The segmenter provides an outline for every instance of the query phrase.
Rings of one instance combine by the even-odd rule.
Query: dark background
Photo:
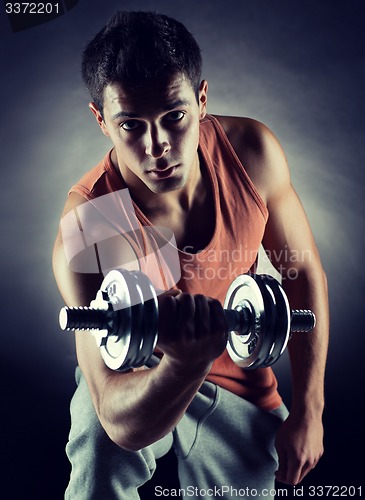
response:
[[[84,43],[94,35],[117,8],[129,10],[154,10],[171,15],[182,21],[195,36],[202,47],[205,65],[204,76],[209,82],[209,113],[248,116],[261,120],[272,129],[286,150],[294,183],[308,215],[329,281],[332,325],[326,384],[325,438],[326,454],[303,484],[307,485],[363,485],[362,441],[364,437],[362,408],[364,376],[363,336],[364,266],[362,253],[364,241],[364,94],[365,83],[363,26],[365,19],[363,2],[268,0],[100,1],[81,0],[70,11],[47,23],[13,33],[2,3],[0,7],[1,51],[0,61],[1,115],[2,236],[1,349],[1,473],[0,498],[60,500],[68,480],[69,468],[64,452],[69,426],[69,401],[75,388],[73,375],[75,364],[73,337],[58,330],[58,311],[63,304],[55,284],[51,267],[51,251],[68,187],[102,158],[109,147],[108,141],[100,132],[87,107],[88,96],[80,80],[80,54]],[[290,403],[289,362],[285,356],[274,366],[285,401]]]

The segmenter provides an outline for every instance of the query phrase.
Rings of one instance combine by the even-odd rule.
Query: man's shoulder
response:
[[[262,155],[265,150],[265,146],[268,140],[269,141],[273,134],[267,126],[257,120],[248,117],[232,116],[226,116],[214,115],[219,122],[232,145],[238,155],[244,154],[245,152],[249,151],[258,155]]]
[[[246,171],[264,199],[266,199],[267,195],[268,186],[272,185],[274,178],[280,179],[288,176],[288,169],[285,154],[278,140],[271,130],[264,124],[254,119],[245,117],[220,116],[214,115],[222,127],[238,157]]]
[[[252,118],[248,117],[240,116],[236,116],[218,115],[214,114],[213,116],[220,122],[225,131],[230,131],[234,128],[239,128],[243,131],[250,128],[255,129],[264,124]]]

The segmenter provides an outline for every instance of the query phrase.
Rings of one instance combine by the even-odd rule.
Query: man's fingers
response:
[[[280,462],[279,467],[276,473],[276,480],[285,484],[292,485],[296,485],[300,483],[304,478],[315,466],[317,462],[314,463],[310,462],[305,462],[304,464],[296,459],[290,460],[290,459],[286,462]]]
[[[299,462],[296,460],[292,460],[294,461],[289,460],[286,475],[286,483],[292,485],[297,485],[300,481],[302,469],[303,465]]]
[[[196,330],[195,334],[197,338],[200,338],[210,334],[211,327],[211,321],[210,314],[209,303],[207,299],[204,295],[195,295],[195,318]]]
[[[156,292],[158,296],[165,295],[176,296],[182,293],[183,293],[181,289],[169,289],[171,290],[164,291],[156,290]]]
[[[300,477],[299,482],[301,482],[304,478],[311,470],[315,468],[318,463],[318,462],[321,457],[321,454],[319,457],[310,461],[308,461],[304,464],[302,468]]]
[[[314,467],[314,464],[313,466],[308,463],[306,463],[302,468],[300,473],[300,477],[298,481],[299,484],[304,478]]]
[[[159,324],[158,328],[159,334],[159,343],[167,341],[176,324],[177,310],[177,305],[176,300],[173,295],[168,294],[162,298],[160,295],[159,302],[159,313],[158,318]]]

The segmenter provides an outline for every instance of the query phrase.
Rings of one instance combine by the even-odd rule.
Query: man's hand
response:
[[[290,415],[277,432],[276,445],[279,461],[279,467],[276,473],[276,479],[280,482],[291,485],[295,485],[301,482],[306,475],[316,466],[323,453],[323,427],[321,417],[306,418],[301,415],[297,416]]]
[[[193,295],[185,293],[175,294],[166,293],[159,298],[159,337],[157,347],[164,353],[165,357],[170,359],[176,367],[180,367],[191,373],[195,370],[208,373],[213,361],[223,353],[227,343],[228,327],[222,306],[219,301],[199,294]]]

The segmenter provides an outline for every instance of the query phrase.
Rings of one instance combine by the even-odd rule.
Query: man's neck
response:
[[[120,176],[121,174],[129,190],[132,198],[146,216],[160,215],[178,211],[189,213],[197,198],[204,196],[205,191],[199,154],[197,153],[186,183],[183,188],[165,193],[153,193],[134,173],[130,172],[131,178],[125,178],[126,176],[121,173],[114,149],[111,156],[113,165]]]

